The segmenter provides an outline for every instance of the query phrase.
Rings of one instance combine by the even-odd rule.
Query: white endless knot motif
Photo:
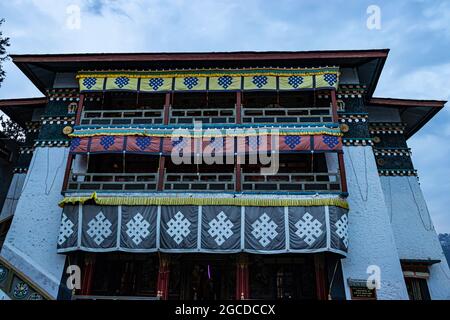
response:
[[[307,211],[302,217],[295,225],[298,230],[294,233],[310,246],[323,234],[322,228],[322,223],[316,219]]]
[[[137,245],[138,245],[146,238],[150,235],[149,226],[150,228],[150,223],[138,212],[126,225],[127,229],[126,233],[131,240]]]
[[[252,234],[259,242],[264,248],[279,234],[275,229],[279,226],[265,213],[259,217],[252,225],[253,231],[252,229]]]
[[[222,210],[216,217],[216,218],[210,221],[209,224],[210,228],[209,228],[208,232],[214,239],[216,243],[220,246],[229,238],[233,235],[232,229],[233,224]]]
[[[94,240],[97,245],[100,245],[107,237],[111,235],[112,231],[111,230],[112,223],[108,220],[102,212],[100,212],[91,220],[90,220],[88,224],[89,228],[86,233]]]
[[[62,245],[73,233],[74,232],[73,228],[74,224],[63,212],[60,228],[58,239],[58,245]]]
[[[341,217],[335,224],[336,228],[336,232],[340,239],[342,239],[343,242],[346,248],[348,247],[348,222],[347,215],[345,214],[341,216]]]
[[[184,238],[188,236],[191,231],[189,229],[191,222],[187,219],[185,217],[179,210],[175,215],[167,224],[168,227],[167,232],[170,237],[178,244],[180,244],[184,239]]]

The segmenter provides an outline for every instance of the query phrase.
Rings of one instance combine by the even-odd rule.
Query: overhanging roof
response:
[[[273,51],[257,52],[253,51],[237,52],[192,52],[170,53],[102,53],[72,54],[10,55],[13,61],[42,92],[52,85],[57,72],[75,72],[83,70],[127,70],[191,68],[207,68],[218,67],[222,68],[243,67],[307,67],[328,66],[353,67],[357,68],[362,84],[366,85],[370,96],[374,91],[388,53],[390,49],[376,49],[372,50],[341,50],[319,51]]]
[[[384,98],[374,98],[369,101],[369,107],[381,107],[398,108],[402,122],[406,123],[406,137],[408,138],[415,134],[421,128],[437,113],[444,107],[447,101],[439,100],[422,100],[406,99]]]
[[[20,125],[20,126],[24,127],[26,122],[32,119],[33,112],[35,108],[45,107],[47,102],[47,98],[43,97],[39,97],[35,98],[31,98],[9,99],[0,99],[0,110],[2,111],[14,121]]]

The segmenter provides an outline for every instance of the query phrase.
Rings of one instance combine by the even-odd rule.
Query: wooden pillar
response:
[[[89,254],[85,255],[83,273],[80,295],[91,295],[92,289],[93,278],[95,267],[95,255]]]
[[[163,155],[161,155],[159,159],[158,179],[157,191],[162,191],[164,188],[164,184],[165,166],[165,161],[166,157]]]
[[[84,101],[85,97],[83,93],[82,92],[79,96],[79,99],[77,109],[76,117],[75,121],[75,125],[79,125],[81,120],[81,116],[84,106]]]
[[[66,166],[65,171],[62,188],[62,191],[66,190],[68,185],[69,177],[73,162],[74,156],[75,155],[69,154],[68,159]],[[82,92],[79,96],[79,98],[76,115],[75,121],[75,125],[79,125],[81,120],[81,116],[84,106],[84,100],[85,96]]]
[[[316,284],[316,295],[318,300],[327,300],[327,280],[325,264],[325,258],[324,254],[320,253],[314,255],[315,272]]]
[[[235,157],[236,161],[235,170],[236,170],[235,179],[236,179],[235,186],[235,191],[237,192],[241,192],[242,190],[242,180],[241,176],[242,172],[241,164],[238,156]]]
[[[157,296],[158,296],[163,300],[167,300],[168,298],[169,285],[170,265],[170,261],[169,256],[164,254],[160,254],[159,257],[160,258],[159,263],[159,270],[157,284]]]
[[[163,121],[164,125],[165,125],[169,124],[169,120],[171,101],[171,93],[166,93],[165,98],[163,114]]]
[[[330,92],[331,97],[332,111],[332,116],[333,122],[337,123],[338,122],[338,118],[337,109],[338,109],[336,95],[336,89],[332,89]]]
[[[242,122],[242,93],[243,92],[239,91],[237,92],[236,93],[236,124],[241,124]]]
[[[236,299],[238,300],[249,299],[249,281],[248,264],[249,264],[248,260],[248,256],[244,254],[240,254],[237,258],[236,265]]]
[[[166,158],[161,152],[160,160],[159,158],[158,177],[158,181],[157,190],[161,192],[164,188],[165,162]],[[166,93],[165,98],[163,116],[163,124],[168,126],[169,122],[170,108],[172,94],[170,93]],[[163,145],[162,143],[161,146]]]
[[[348,190],[346,178],[346,173],[345,169],[343,153],[341,151],[338,155],[339,172],[341,183],[341,191],[344,192],[348,192]]]

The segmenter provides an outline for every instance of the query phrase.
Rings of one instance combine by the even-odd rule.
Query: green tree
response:
[[[6,48],[10,46],[9,38],[8,37],[4,37],[2,32],[0,29],[0,87],[6,75],[5,71],[3,69],[3,62],[8,59]],[[0,19],[0,28],[1,26],[5,20],[4,19]]]
[[[24,142],[25,136],[23,129],[16,123],[10,120],[9,118],[2,114],[0,114],[0,131],[9,138],[20,142]],[[5,78],[6,74],[3,68],[3,62],[8,60],[7,49],[10,45],[10,40],[8,37],[4,37],[2,32],[0,29],[0,88]],[[0,18],[0,28],[5,20]]]

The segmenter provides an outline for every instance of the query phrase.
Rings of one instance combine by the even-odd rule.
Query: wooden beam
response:
[[[169,123],[169,119],[171,102],[172,94],[170,93],[166,93],[165,95],[165,99],[163,115],[163,121],[164,125],[170,124]]]

